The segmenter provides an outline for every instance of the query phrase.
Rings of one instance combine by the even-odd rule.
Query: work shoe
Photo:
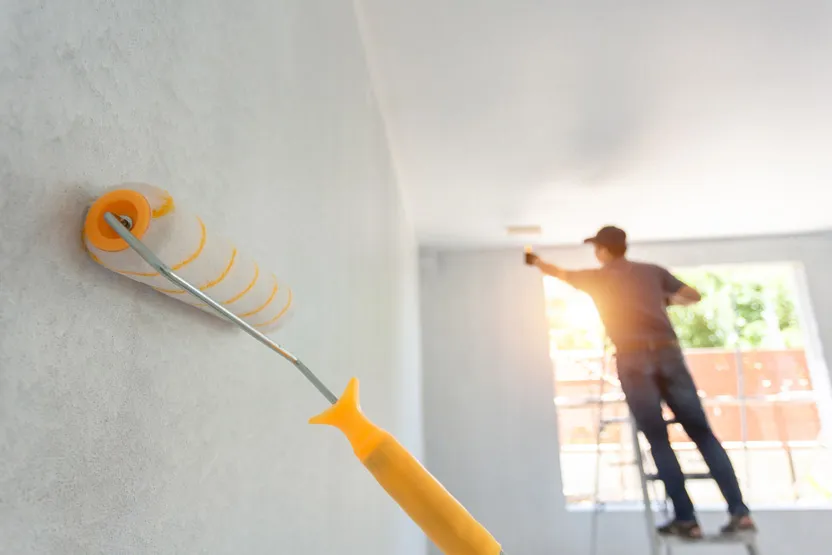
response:
[[[757,531],[756,527],[750,515],[732,515],[728,523],[722,527],[720,533],[724,536],[730,536],[739,534],[754,533]]]
[[[657,531],[661,536],[673,536],[685,539],[693,540],[702,539],[703,533],[701,528],[697,521],[686,521],[674,520],[658,528]]]

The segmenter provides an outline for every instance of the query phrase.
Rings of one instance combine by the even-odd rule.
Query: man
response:
[[[697,539],[703,535],[697,520],[692,502],[685,487],[685,478],[669,441],[667,425],[662,416],[662,401],[666,402],[689,437],[696,444],[728,504],[730,520],[722,529],[724,536],[755,531],[755,526],[745,505],[731,461],[710,427],[666,309],[668,305],[692,305],[701,299],[700,294],[660,266],[631,261],[626,258],[627,244],[626,232],[608,225],[584,242],[594,246],[601,269],[570,271],[543,261],[534,253],[526,253],[526,263],[535,266],[545,274],[556,277],[589,294],[595,302],[609,338],[615,346],[618,376],[629,407],[638,427],[648,440],[659,475],[674,506],[675,518],[657,531],[662,534]]]

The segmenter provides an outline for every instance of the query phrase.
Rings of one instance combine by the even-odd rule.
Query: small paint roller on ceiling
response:
[[[524,237],[528,239],[533,237],[536,238],[541,236],[542,232],[542,228],[538,225],[515,225],[513,226],[507,226],[506,229],[507,235],[512,236]],[[526,264],[529,264],[531,259],[530,256],[533,252],[533,246],[527,243],[524,247],[524,260]]]

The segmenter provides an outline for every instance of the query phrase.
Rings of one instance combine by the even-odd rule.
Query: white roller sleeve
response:
[[[276,276],[240,251],[234,244],[211,233],[199,216],[183,210],[165,190],[149,185],[133,183],[114,187],[107,191],[130,190],[140,193],[148,202],[152,216],[141,239],[156,255],[180,276],[223,305],[236,315],[261,331],[272,331],[287,313],[292,301],[292,294],[289,287],[279,282]],[[216,315],[214,311],[185,291],[176,287],[152,268],[129,247],[115,252],[98,248],[89,237],[88,229],[90,225],[89,220],[85,226],[84,243],[93,260],[113,271],[149,286],[171,297]]]

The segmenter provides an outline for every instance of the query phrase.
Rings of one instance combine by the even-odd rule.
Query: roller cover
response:
[[[389,433],[381,429],[366,418],[359,407],[358,381],[353,378],[339,401],[326,411],[310,420],[311,424],[324,424],[334,426],[344,433],[358,458],[386,491],[445,555],[501,555],[501,546],[481,524],[475,520],[459,502]]]
[[[151,287],[159,292],[216,315],[212,309],[156,272],[113,231],[104,219],[104,213],[111,212],[132,222],[131,231],[180,276],[223,305],[236,315],[263,332],[272,331],[281,323],[292,302],[292,290],[279,282],[276,276],[240,251],[235,244],[213,234],[200,217],[181,208],[167,191],[151,185],[130,183],[111,188],[91,205],[84,224],[83,237],[85,247],[94,261],[108,269]]]

